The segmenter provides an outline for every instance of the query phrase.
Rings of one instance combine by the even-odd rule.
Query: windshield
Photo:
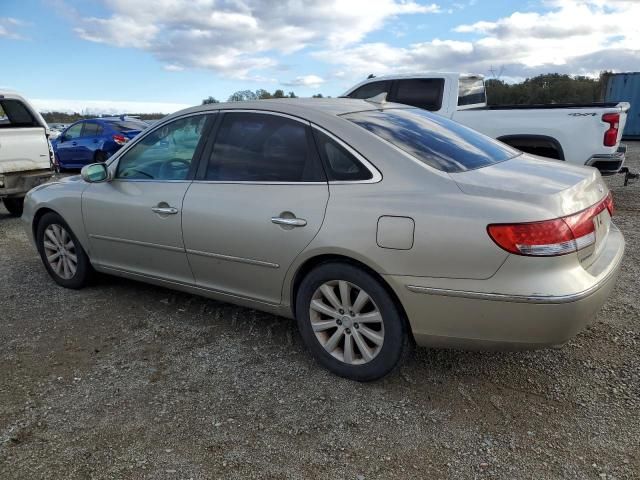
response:
[[[486,98],[484,82],[482,78],[474,77],[461,77],[459,80],[458,106],[486,103]]]
[[[476,169],[504,161],[517,156],[520,152],[504,144],[448,119],[421,109],[391,109],[366,111],[342,115],[347,119],[389,142],[429,166],[445,172],[452,173]]]
[[[113,128],[121,132],[125,132],[134,130],[137,131],[146,129],[149,126],[145,122],[132,120],[127,120],[123,121],[111,121],[110,123]]]

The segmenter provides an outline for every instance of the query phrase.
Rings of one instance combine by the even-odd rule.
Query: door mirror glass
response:
[[[98,183],[106,181],[109,179],[109,173],[107,167],[104,163],[94,163],[86,166],[82,168],[81,173],[83,180],[89,183]]]

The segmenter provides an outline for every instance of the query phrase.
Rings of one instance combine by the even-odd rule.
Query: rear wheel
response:
[[[46,270],[56,283],[67,288],[78,289],[87,285],[93,271],[87,256],[78,240],[62,217],[56,213],[51,212],[44,215],[38,223],[36,237],[37,247]]]
[[[24,201],[24,197],[19,198],[4,198],[3,200],[5,207],[11,215],[18,217],[22,215],[23,211]]]
[[[377,279],[367,272],[347,263],[328,263],[320,266],[310,272],[301,283],[296,300],[296,307],[298,326],[306,346],[320,363],[335,374],[358,381],[371,381],[381,378],[393,370],[400,362],[408,346],[408,334],[403,316],[386,290]]]

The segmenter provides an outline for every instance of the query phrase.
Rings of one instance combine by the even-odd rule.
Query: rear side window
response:
[[[441,109],[444,84],[444,79],[415,79],[397,80],[394,87],[394,92],[391,100],[394,102],[405,104],[431,111],[436,111]]]
[[[458,106],[470,105],[482,103],[486,102],[485,88],[483,79],[476,77],[459,78]]]
[[[214,181],[273,182],[313,182],[325,180],[320,163],[314,151],[309,127],[299,121],[276,115],[256,113],[225,113],[217,135],[206,173],[206,179]]]
[[[453,173],[476,169],[504,161],[517,156],[520,152],[504,144],[448,119],[422,110],[408,108],[403,109],[373,110],[342,115],[347,119],[387,141],[429,166],[446,172]]]
[[[391,81],[379,81],[370,83],[369,83],[360,87],[350,94],[348,95],[350,98],[363,99],[367,99],[372,98],[382,93],[388,93],[390,87]]]
[[[21,101],[13,99],[4,99],[0,101],[0,128],[36,127],[40,126],[29,110]]]
[[[90,122],[86,122],[83,127],[82,136],[87,137],[91,137],[96,136],[98,135],[100,130],[101,130],[100,126],[96,123]]]
[[[368,180],[372,178],[372,173],[345,148],[330,137],[321,131],[314,129],[313,134],[329,180],[334,181],[357,181]]]

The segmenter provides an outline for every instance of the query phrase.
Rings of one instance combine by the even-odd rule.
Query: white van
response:
[[[21,96],[15,92],[11,91],[0,90],[0,196],[7,210],[13,215],[18,216],[22,214],[23,203],[25,194],[32,188],[50,179],[53,173],[53,152],[48,137],[49,131],[46,123],[40,114]]]

